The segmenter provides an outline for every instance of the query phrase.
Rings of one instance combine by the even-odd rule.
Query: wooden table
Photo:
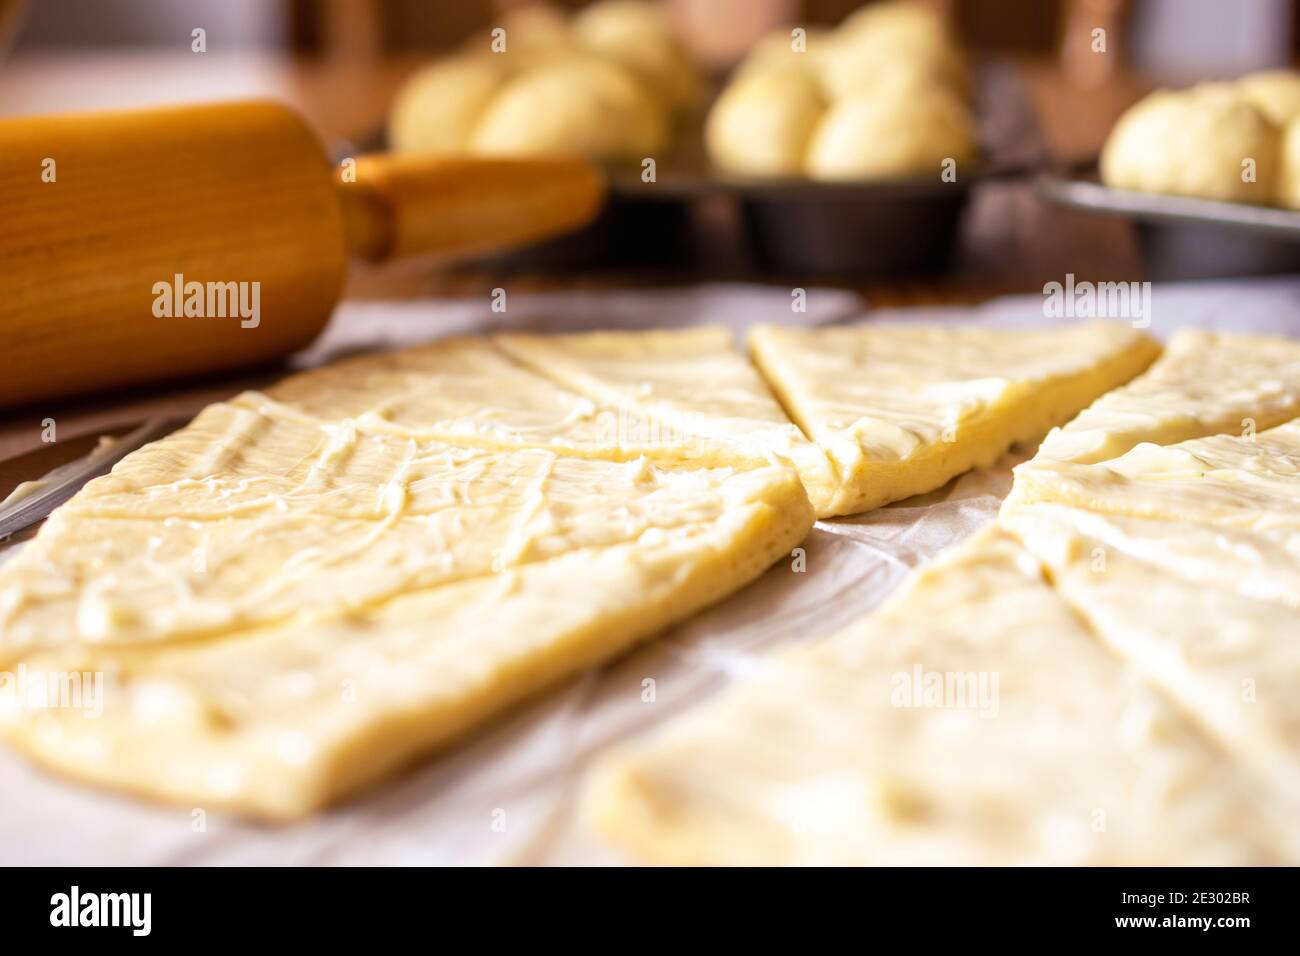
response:
[[[976,303],[1006,293],[1040,291],[1045,283],[1073,272],[1078,279],[1141,279],[1141,262],[1128,224],[1046,206],[1024,183],[985,186],[977,195],[954,270],[941,277],[847,281],[833,277],[756,276],[728,270],[525,272],[481,268],[449,268],[411,261],[380,268],[356,267],[344,295],[355,298],[484,297],[499,286],[515,293],[556,289],[602,290],[723,279],[764,282],[784,286],[824,284],[854,289],[875,306]],[[301,63],[266,55],[82,54],[19,57],[0,67],[0,116],[262,95],[285,100],[303,112],[330,144],[354,141],[380,128],[395,89],[418,62],[405,59],[372,66]],[[65,403],[52,403],[0,414],[0,462],[40,445],[42,421],[55,419],[61,441],[160,412],[187,414],[241,387],[262,383],[279,373],[273,369],[176,387],[159,387]],[[1124,77],[1100,89],[1076,90],[1046,63],[1027,62],[1016,65],[1027,86],[1052,156],[1067,162],[1094,155],[1116,115],[1142,92],[1141,83]],[[0,497],[17,481],[41,473],[54,463],[53,455],[0,470]]]

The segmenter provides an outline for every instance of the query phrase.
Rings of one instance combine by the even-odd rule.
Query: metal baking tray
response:
[[[1064,207],[1128,219],[1134,224],[1143,251],[1146,273],[1154,280],[1211,278],[1300,272],[1300,212],[1274,207],[1118,190],[1101,184],[1094,170],[1080,175],[1039,174],[1034,185],[1039,196]]]

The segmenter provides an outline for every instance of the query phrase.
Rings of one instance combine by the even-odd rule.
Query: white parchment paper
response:
[[[991,520],[1010,485],[1010,467],[1029,450],[1017,449],[994,469],[971,472],[937,491],[861,516],[820,522],[804,544],[806,571],[783,561],[746,589],[610,665],[579,676],[374,792],[308,822],[288,828],[256,826],[198,808],[158,807],[62,781],[0,748],[0,864],[376,864],[597,863],[620,862],[583,832],[575,815],[583,772],[597,753],[691,708],[728,683],[758,669],[771,648],[825,636],[877,605],[915,567]],[[850,293],[809,288],[806,313],[792,312],[789,289],[711,285],[682,290],[646,290],[624,293],[555,293],[508,299],[505,313],[493,313],[488,302],[345,303],[324,334],[295,364],[311,365],[355,351],[425,341],[440,335],[501,328],[564,329],[677,326],[718,321],[739,331],[758,321],[813,323],[886,320],[964,322],[1011,327],[1047,324],[1041,295],[1001,299],[980,307],[870,312]],[[1149,332],[1163,338],[1182,325],[1300,335],[1300,279],[1157,286],[1151,300]],[[654,680],[654,701],[644,699],[647,680]]]

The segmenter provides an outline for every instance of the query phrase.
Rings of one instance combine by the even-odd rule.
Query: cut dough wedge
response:
[[[1096,463],[1116,458],[1143,442],[1165,445],[1214,434],[1241,434],[1268,429],[1300,415],[1300,342],[1281,338],[1180,330],[1172,336],[1164,353],[1147,372],[1125,386],[1108,392],[1066,425],[1051,432],[1041,445],[1035,459]]]
[[[1039,503],[1006,508],[1001,515],[1001,524],[1029,540],[1040,522],[1057,526],[1066,524],[1079,534],[1095,541],[1097,567],[1106,568],[1107,555],[1115,551],[1203,586],[1228,589],[1249,598],[1300,607],[1300,529],[1282,526],[1260,527],[1225,526],[1136,517],[1053,504]]]
[[[570,335],[498,335],[495,339],[459,338],[400,352],[361,357],[295,376],[261,394],[251,392],[239,401],[284,417],[299,415],[318,422],[350,420],[363,432],[494,448],[542,448],[560,454],[623,461],[644,457],[671,467],[754,467],[780,457],[796,466],[820,515],[836,480],[826,455],[791,423],[757,372],[737,350],[731,332],[718,326],[676,330],[586,333]]]
[[[38,761],[78,778],[192,806],[232,809],[270,819],[291,819],[318,809],[442,745],[539,689],[605,659],[746,584],[802,539],[813,517],[794,471],[774,468],[771,482],[755,484],[749,501],[712,521],[647,532],[626,544],[581,550],[493,575],[408,593],[351,614],[289,622],[165,648],[74,645],[24,659],[29,673],[105,672],[102,716],[89,720],[80,710],[35,708],[0,712],[0,731]]]
[[[737,351],[731,332],[718,326],[679,330],[644,332],[605,332],[568,335],[501,334],[494,339],[505,352],[551,380],[606,407],[620,409],[631,427],[653,422],[666,443],[694,439],[716,443],[744,459],[775,457],[790,461],[797,468],[819,515],[828,515],[837,480],[828,456],[792,423],[753,366]]]
[[[770,658],[768,671],[598,767],[586,794],[585,815],[609,840],[642,859],[671,864],[1148,864],[1269,863],[1288,858],[1273,803],[1246,788],[1184,718],[1145,687],[1102,646],[1043,578],[1040,566],[1010,534],[992,528],[913,577],[902,595],[835,637]]]
[[[1142,333],[1112,323],[1092,322],[1064,328],[1026,331],[955,327],[858,326],[808,329],[758,325],[750,334],[751,353],[794,421],[825,450],[838,472],[839,486],[823,514],[852,514],[934,489],[971,467],[991,465],[1015,443],[1038,438],[1054,425],[1066,421],[1101,394],[1145,370],[1160,348]]]
[[[100,716],[11,694],[0,697],[0,730],[35,758],[79,778],[162,798],[284,820],[311,812],[451,740],[545,686],[599,662],[741,587],[804,539],[815,518],[798,473],[785,461],[702,436],[626,438],[593,401],[535,374],[484,340],[464,340],[342,363],[209,407],[187,428],[130,455],[61,508],[21,552],[0,566],[0,669],[104,676]]]
[[[294,617],[313,618],[351,612],[404,591],[488,574],[577,550],[634,541],[644,534],[718,520],[781,484],[781,469],[665,471],[642,459],[625,463],[560,456],[544,450],[495,451],[362,433],[346,425],[319,427],[267,417],[238,405],[209,406],[190,426],[131,455],[111,474],[93,482],[52,517],[37,539],[8,562],[0,581],[0,663],[33,648],[77,642],[114,645],[185,640]]]
[[[1098,512],[1247,529],[1289,529],[1300,533],[1300,421],[1294,421],[1248,437],[1221,435],[1195,439],[1168,446],[1141,444],[1117,458],[1096,465],[1036,459],[1017,469],[1013,493],[1004,505],[1004,512],[1035,502],[1065,503]]]
[[[1231,585],[1240,581],[1241,548],[1231,548],[1232,537],[1221,544],[1218,554],[1230,572],[1218,583],[1201,572],[1216,552],[1197,555],[1200,565],[1177,561],[1159,565],[1134,558],[1127,552],[1081,532],[1093,525],[1088,514],[1074,509],[1035,507],[1020,509],[1010,522],[1029,548],[1048,567],[1058,592],[1112,649],[1152,683],[1165,691],[1226,750],[1282,796],[1293,813],[1300,809],[1300,640],[1300,609],[1249,596]],[[1294,576],[1294,557],[1281,570]]]

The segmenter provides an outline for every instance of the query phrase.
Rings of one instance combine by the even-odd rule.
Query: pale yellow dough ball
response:
[[[940,15],[913,0],[893,0],[893,2],[872,3],[862,7],[843,20],[838,28],[838,32],[844,35],[881,31],[891,31],[896,35],[942,35],[946,32]]]
[[[805,71],[813,75],[817,75],[819,58],[831,41],[831,31],[823,28],[803,28],[802,50],[795,50],[793,28],[776,30],[768,34],[757,42],[737,68],[735,75],[737,80],[754,73],[777,69],[789,69]]]
[[[1274,203],[1278,184],[1279,129],[1258,109],[1230,85],[1208,84],[1179,92],[1159,91],[1148,96],[1121,116],[1103,148],[1100,165],[1103,182],[1114,188],[1250,203]],[[1253,168],[1254,181],[1249,181],[1249,169]]]
[[[936,87],[959,96],[964,96],[965,87],[955,79],[955,75],[939,60],[922,56],[916,58],[900,51],[863,56],[841,45],[832,45],[819,60],[820,74],[824,87],[832,98],[836,99],[869,93],[887,88],[910,87]]]
[[[963,56],[938,15],[913,3],[887,3],[867,7],[846,19],[837,30],[820,57],[823,81],[833,97],[851,96],[879,83],[884,76],[901,72],[910,72],[927,81],[941,84],[963,95],[968,87],[966,64]]]
[[[510,73],[505,63],[488,55],[459,57],[435,63],[417,72],[401,89],[391,112],[388,129],[391,148],[398,151],[420,151],[442,153],[461,153],[467,149],[480,118],[498,91],[505,85]]]
[[[816,79],[807,72],[795,69],[770,68],[751,72],[733,82],[715,103],[706,122],[705,137],[710,158],[720,168],[737,174],[769,176],[802,176],[808,143],[823,115],[826,106]]]
[[[556,48],[563,49],[573,46],[574,42],[567,12],[550,4],[538,3],[509,11],[500,18],[499,26],[505,30],[505,54]],[[485,48],[490,49],[490,45],[484,41]]]
[[[1300,115],[1300,72],[1289,70],[1273,70],[1249,75],[1239,80],[1236,85],[1240,92],[1277,125],[1285,126]]]
[[[1283,205],[1300,210],[1300,116],[1287,125],[1282,135],[1281,158],[1281,174],[1277,200]]]
[[[942,87],[932,85],[903,87],[896,92],[878,91],[854,95],[835,101],[812,137],[805,165],[810,178],[826,180],[850,180],[932,175],[938,180],[948,159],[955,161],[959,180],[964,166],[976,157],[975,133],[969,111],[959,97]]]
[[[693,64],[679,43],[661,6],[641,0],[608,0],[586,8],[575,17],[572,24],[573,37],[586,50],[609,57],[639,74],[656,94],[666,99],[673,108],[686,107],[697,98],[700,86],[699,78]]]
[[[473,152],[489,155],[532,155],[554,153],[578,154],[596,160],[632,160],[654,155],[665,147],[668,131],[668,119],[664,105],[646,92],[639,81],[618,65],[592,57],[570,57],[517,74],[492,98],[469,143]]]

